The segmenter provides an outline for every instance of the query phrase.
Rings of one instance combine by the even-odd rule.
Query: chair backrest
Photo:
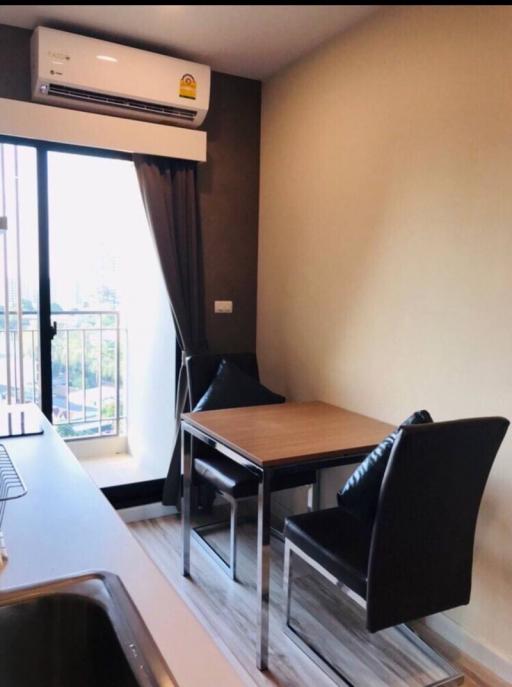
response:
[[[247,374],[259,381],[259,376],[256,353],[245,353],[213,354],[208,353],[192,355],[187,357],[186,362],[188,376],[189,396],[192,410],[204,394],[213,380],[217,371],[219,365],[223,358],[233,363]]]
[[[408,426],[401,428],[393,448],[381,488],[370,550],[367,596],[367,627],[372,632],[468,603],[470,598],[474,540],[477,517],[484,488],[495,457],[510,422],[505,418],[490,417]]]

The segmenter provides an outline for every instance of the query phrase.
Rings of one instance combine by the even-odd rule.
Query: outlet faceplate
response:
[[[233,302],[230,300],[224,301],[216,300],[214,303],[214,312],[217,314],[231,314],[233,311]]]

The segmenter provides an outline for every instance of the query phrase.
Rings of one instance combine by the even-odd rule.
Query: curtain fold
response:
[[[201,231],[197,187],[197,163],[188,161],[146,155],[134,154],[133,158],[137,174],[146,213],[155,243],[169,298],[179,346],[182,352],[182,357],[178,380],[175,412],[177,429],[162,500],[165,505],[178,505],[181,493],[180,465],[181,455],[179,420],[182,412],[187,409],[188,397],[188,381],[184,362],[187,355],[207,351],[207,345],[205,329],[204,294]]]

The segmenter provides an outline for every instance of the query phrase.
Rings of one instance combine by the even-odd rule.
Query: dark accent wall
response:
[[[30,100],[30,43],[31,31],[4,25],[0,25],[0,97],[21,100]]]
[[[202,129],[208,133],[208,158],[206,163],[199,165],[199,184],[204,254],[204,272],[207,334],[211,350],[215,352],[235,352],[255,349],[258,220],[261,83],[257,81],[213,72],[210,109]],[[30,31],[0,24],[0,97],[30,101]],[[214,300],[233,300],[233,315],[214,315]]]
[[[255,349],[256,331],[256,299],[259,185],[260,116],[261,82],[213,72],[211,105],[204,127],[208,133],[208,163],[199,166],[199,185],[205,261],[205,288],[207,333],[211,350],[215,352],[238,352]],[[214,302],[216,300],[233,300],[233,314],[214,314]]]

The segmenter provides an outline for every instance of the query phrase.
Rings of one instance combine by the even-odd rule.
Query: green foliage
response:
[[[115,402],[113,401],[108,401],[103,404],[102,414],[102,418],[107,419],[114,418],[115,416]]]
[[[62,424],[64,425],[56,425],[57,430],[59,434],[62,438],[71,438],[77,436],[77,434],[73,428],[72,425],[66,425]]]
[[[108,334],[104,333],[100,344],[100,332],[88,332],[84,333],[73,331],[68,334],[62,329],[53,340],[52,357],[52,377],[55,385],[65,384],[66,366],[66,357],[69,351],[69,384],[71,389],[82,389],[83,383],[82,378],[85,377],[85,389],[100,386],[100,366],[101,368],[101,384],[111,386],[115,384],[117,367],[116,356],[116,341],[112,338],[107,338]]]

